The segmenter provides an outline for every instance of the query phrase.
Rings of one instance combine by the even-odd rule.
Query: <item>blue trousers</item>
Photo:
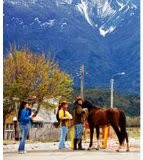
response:
[[[31,124],[21,125],[20,123],[21,135],[22,136],[18,150],[19,151],[24,151],[25,149],[25,145],[28,133],[29,133],[30,125]]]
[[[62,126],[60,129],[60,138],[59,149],[65,148],[65,139],[67,134],[68,128],[66,126]]]
[[[75,127],[75,137],[76,139],[80,139],[82,137],[83,129],[83,125],[81,124],[76,124]]]

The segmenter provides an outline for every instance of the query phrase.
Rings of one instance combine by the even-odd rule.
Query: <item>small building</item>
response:
[[[3,127],[4,127],[4,133],[3,138],[6,139],[14,139],[15,135],[14,124],[15,118],[17,122],[17,118],[14,117],[16,117],[16,113],[13,111],[14,112],[10,112],[12,113],[10,114],[6,117],[5,124]]]
[[[13,111],[13,112],[6,117],[4,129],[4,140],[8,139],[11,140],[13,139],[18,140],[20,139],[20,131],[19,126],[17,121],[16,112]],[[42,128],[44,126],[44,122],[45,122],[43,118],[42,118],[38,115],[35,117],[34,117],[31,123],[31,128]]]
[[[37,116],[33,118],[31,125],[31,127],[36,128],[42,128],[44,124],[45,120],[38,115]]]

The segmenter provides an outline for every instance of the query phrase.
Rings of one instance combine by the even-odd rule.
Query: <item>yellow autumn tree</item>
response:
[[[73,82],[69,74],[65,73],[65,72],[60,70],[57,64],[50,58],[45,58],[47,57],[43,54],[34,54],[31,52],[27,50],[18,50],[14,49],[10,51],[10,53],[5,57],[4,58],[4,79],[3,77],[4,85],[4,117],[14,109],[14,98],[16,97],[19,101],[26,100],[30,99],[33,103],[37,103],[38,105],[38,111],[40,108],[42,104],[43,107],[45,103],[49,103],[48,102],[44,100],[52,98],[57,98],[60,100],[65,100],[70,101],[72,96],[73,88]]]

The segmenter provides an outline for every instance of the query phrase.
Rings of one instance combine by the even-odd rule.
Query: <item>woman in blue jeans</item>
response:
[[[69,124],[69,120],[72,119],[72,115],[67,111],[68,105],[68,103],[64,101],[64,103],[63,101],[59,107],[59,111],[58,111],[60,122],[60,129],[61,133],[60,133],[61,135],[60,136],[59,149],[63,149],[67,148],[65,146],[65,141],[68,129]]]
[[[28,133],[29,133],[30,126],[31,116],[31,109],[28,103],[26,102],[21,102],[20,108],[18,114],[18,118],[19,124],[21,131],[21,136],[22,136],[18,150],[18,153],[22,153],[21,154],[25,153],[25,145]]]

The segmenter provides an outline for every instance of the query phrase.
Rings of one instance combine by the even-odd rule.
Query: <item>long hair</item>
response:
[[[23,101],[22,101],[20,105],[20,107],[18,113],[18,122],[20,119],[22,109],[24,109],[26,104],[28,103]]]
[[[60,110],[65,104],[69,104],[65,101],[61,102],[63,103],[59,103],[58,110]]]
[[[61,103],[59,103],[58,110],[58,112],[61,108]]]
[[[56,117],[58,122],[60,122],[59,113],[60,109],[66,104],[69,104],[65,101],[61,102],[63,103],[59,103],[59,105],[57,111]],[[65,115],[65,110],[64,112],[64,117]]]

